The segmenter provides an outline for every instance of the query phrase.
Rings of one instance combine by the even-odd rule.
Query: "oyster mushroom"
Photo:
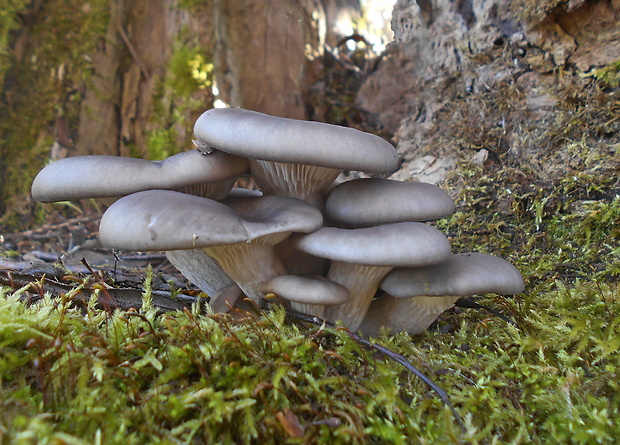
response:
[[[262,286],[263,293],[272,293],[292,303],[292,308],[305,313],[311,313],[319,317],[323,318],[323,310],[324,306],[343,304],[349,300],[350,295],[347,288],[335,282],[329,280],[321,276],[308,276],[282,275],[270,279],[264,282]]]
[[[274,253],[273,246],[287,238],[293,232],[309,232],[322,225],[322,215],[315,207],[294,198],[272,196],[232,199],[226,205],[209,199],[172,191],[152,190],[132,194],[118,200],[104,213],[100,226],[100,236],[103,244],[110,247],[128,250],[177,250],[203,248],[247,295],[257,303],[261,297],[260,284],[267,279],[286,273],[284,267]]]
[[[344,170],[356,170],[375,173],[390,173],[398,167],[398,156],[394,146],[378,136],[350,128],[316,122],[282,118],[242,109],[223,108],[208,110],[200,116],[195,125],[194,132],[200,143],[229,153],[248,158],[253,178],[265,194],[292,196],[306,201],[322,209],[326,192],[337,176]]]
[[[482,253],[464,253],[449,256],[445,261],[429,266],[409,268],[397,268],[391,271],[381,283],[379,287],[387,293],[373,301],[361,325],[361,329],[368,335],[376,335],[382,326],[390,328],[394,331],[405,331],[411,334],[416,334],[425,330],[444,311],[450,308],[460,297],[484,293],[517,294],[523,291],[524,285],[521,275],[517,269],[507,261],[496,256]]]
[[[455,211],[455,206],[449,195],[436,185],[419,182],[404,182],[378,178],[363,178],[344,182],[335,187],[327,197],[325,207],[325,214],[330,223],[346,227],[364,227],[389,223],[412,221],[429,221],[449,216]]]
[[[33,182],[31,191],[34,199],[40,202],[49,202],[96,198],[114,198],[145,190],[156,189],[178,190],[215,199],[223,199],[229,191],[237,178],[249,170],[248,160],[222,152],[204,154],[197,149],[179,153],[161,161],[151,161],[135,158],[115,156],[82,156],[65,158],[51,163],[40,171]]]
[[[135,158],[115,156],[84,156],[65,158],[48,165],[38,174],[33,182],[32,191],[33,198],[38,201],[47,202],[96,198],[112,198],[111,203],[119,197],[146,190],[157,189],[171,189],[214,199],[221,199],[225,197],[238,177],[249,170],[247,160],[224,152],[213,152],[207,155],[197,149],[179,153],[161,161],[151,161]],[[167,251],[166,255],[170,262],[187,278],[206,293],[212,295],[219,289],[233,283],[218,265],[201,250],[195,251]]]
[[[325,317],[331,321],[341,320],[350,330],[356,330],[364,317],[382,279],[392,268],[400,266],[419,266],[437,263],[447,258],[450,253],[449,241],[441,232],[425,224],[414,222],[404,222],[358,229],[343,229],[331,227],[324,227],[312,233],[292,236],[291,243],[295,248],[318,257],[330,259],[331,262],[327,278],[348,287],[350,298],[347,303],[326,308]]]

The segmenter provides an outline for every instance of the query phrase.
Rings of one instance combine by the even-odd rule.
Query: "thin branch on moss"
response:
[[[344,327],[340,327],[314,316],[306,314],[287,308],[287,314],[291,319],[305,322],[320,326],[325,326],[330,328],[343,330],[348,334],[350,338],[368,349],[373,349],[379,352],[400,364],[420,379],[439,396],[441,400],[451,411],[455,420],[463,432],[467,431],[460,416],[450,401],[447,393],[439,386],[407,360],[404,356],[393,351],[386,347],[372,342],[368,339],[360,335],[354,333]],[[273,303],[266,302],[267,306]]]

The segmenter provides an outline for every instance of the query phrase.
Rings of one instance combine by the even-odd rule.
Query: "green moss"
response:
[[[213,64],[206,62],[202,51],[198,46],[191,47],[183,45],[178,45],[171,58],[169,65],[166,86],[170,87],[176,96],[187,97],[199,89],[211,88],[213,75]]]
[[[187,149],[191,146],[191,141],[193,133],[193,123],[200,113],[211,106],[212,102],[211,88],[213,80],[213,65],[210,61],[210,54],[194,42],[187,31],[182,31],[174,45],[174,50],[169,62],[165,77],[159,81],[154,98],[154,112],[152,116],[152,125],[157,128],[147,132],[147,158],[152,159],[161,159]]]
[[[28,39],[23,46],[23,54],[12,52],[10,57],[2,57],[2,72],[5,92],[0,107],[0,172],[3,177],[0,193],[0,205],[4,215],[0,220],[0,225],[12,229],[23,227],[32,222],[32,211],[28,196],[32,179],[47,159],[52,144],[51,129],[60,121],[71,136],[77,125],[79,107],[67,106],[79,98],[79,87],[89,75],[90,64],[85,56],[93,53],[100,39],[104,35],[108,19],[108,3],[103,0],[87,2],[57,0],[42,3],[36,10],[21,10],[18,2],[11,2],[13,15],[1,8],[3,14],[7,14],[7,26],[0,37],[6,40],[10,30],[16,27],[16,12],[29,12],[30,24],[24,38]],[[0,49],[6,50],[6,42]]]
[[[592,70],[589,74],[596,79],[603,88],[611,90],[618,89],[620,86],[620,60],[617,61],[606,66],[601,68]]]
[[[4,80],[6,72],[10,66],[10,43],[12,38],[12,34],[18,27],[20,23],[19,14],[24,13],[30,1],[22,0],[1,0],[0,3],[0,91],[4,86]]]
[[[174,154],[178,151],[176,142],[177,138],[174,127],[169,127],[169,128],[159,129],[148,132],[147,136],[148,158],[154,160],[160,160]]]
[[[156,316],[153,310],[108,314],[94,309],[93,304],[83,309],[69,307],[70,294],[61,303],[46,299],[30,306],[18,300],[23,291],[0,297],[0,395],[6,408],[0,416],[0,429],[9,443],[47,443],[60,439],[73,443],[188,443],[396,443],[611,443],[619,433],[620,395],[617,381],[620,367],[620,296],[617,285],[579,280],[573,283],[557,281],[545,291],[532,291],[523,300],[494,300],[521,323],[517,328],[479,313],[452,313],[442,321],[443,327],[454,326],[449,332],[429,332],[412,339],[408,335],[382,336],[378,342],[401,353],[446,389],[465,421],[466,431],[461,431],[447,409],[416,379],[397,364],[360,348],[343,330],[299,327],[288,322],[280,308],[258,320],[234,321],[227,316],[201,315],[194,311]]]
[[[620,183],[602,158],[590,168],[544,183],[532,184],[524,172],[504,167],[487,169],[464,162],[450,182],[460,184],[457,214],[436,224],[449,235],[455,252],[484,251],[504,256],[516,264],[526,279],[526,293],[513,298],[490,295],[481,297],[481,303],[498,309],[517,322],[515,326],[483,312],[456,310],[446,313],[433,330],[417,336],[383,334],[375,341],[402,354],[445,389],[466,425],[463,432],[446,407],[417,379],[398,364],[362,348],[342,330],[292,325],[280,308],[255,320],[234,320],[225,315],[198,314],[197,310],[158,316],[148,307],[140,312],[106,314],[90,306],[80,309],[70,306],[71,292],[61,301],[44,300],[30,306],[17,300],[24,290],[0,297],[0,397],[10,409],[0,413],[0,429],[9,442],[42,443],[56,439],[77,443],[141,443],[156,438],[162,443],[391,443],[398,444],[419,443],[611,443],[620,433],[620,390],[618,382],[620,363],[620,248]]]

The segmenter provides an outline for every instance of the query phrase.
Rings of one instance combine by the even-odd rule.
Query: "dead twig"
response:
[[[136,63],[147,80],[150,76],[150,75],[146,65],[139,56],[128,36],[124,29],[119,22],[117,25],[117,30],[123,41],[127,47],[131,55],[134,59]]]
[[[60,229],[76,225],[95,221],[101,218],[101,214],[88,214],[88,215],[72,218],[57,224],[44,224],[39,228],[22,232],[16,233],[3,234],[2,237],[6,240],[21,239],[25,239],[34,235],[41,235],[51,231],[56,231]]]
[[[21,273],[8,270],[0,270],[0,285],[9,287],[15,290],[30,286],[35,290],[41,289],[55,297],[59,297],[75,288],[75,282],[66,283],[59,280],[48,278],[44,275],[40,276]],[[107,286],[106,291],[110,298],[110,306],[126,310],[133,308],[140,309],[142,305],[142,290],[129,288],[118,288]],[[181,310],[195,302],[195,298],[185,295],[178,295],[173,299],[169,292],[153,291],[153,305],[161,312]],[[83,292],[74,298],[87,304],[96,288],[93,284],[101,288],[101,283],[94,283],[92,278],[88,277],[85,281]]]

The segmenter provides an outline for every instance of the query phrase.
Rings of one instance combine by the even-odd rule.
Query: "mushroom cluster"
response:
[[[33,181],[32,194],[35,200],[45,202],[95,198],[114,200],[101,219],[100,238],[105,246],[121,250],[164,250],[171,263],[211,298],[210,303],[215,311],[225,311],[245,295],[256,302],[273,293],[294,309],[335,322],[339,320],[350,329],[376,336],[381,326],[414,334],[423,331],[461,296],[492,292],[515,295],[523,290],[522,276],[510,263],[498,257],[479,253],[451,254],[450,242],[441,232],[425,222],[449,216],[455,209],[451,198],[436,185],[375,178],[354,179],[335,185],[336,179],[344,170],[386,175],[398,168],[398,154],[392,145],[376,135],[334,125],[275,117],[244,109],[208,109],[195,123],[196,148],[157,162],[112,156],[90,156],[61,159],[45,167]],[[250,174],[260,191],[233,188],[236,179]]]

